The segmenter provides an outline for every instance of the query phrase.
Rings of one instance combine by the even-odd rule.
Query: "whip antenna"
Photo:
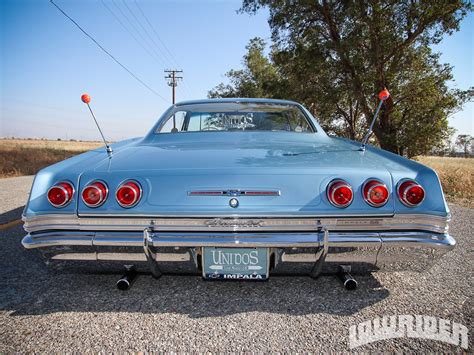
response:
[[[385,88],[383,90],[379,92],[378,96],[380,100],[380,101],[377,108],[371,123],[369,129],[364,137],[362,144],[360,148],[361,151],[365,151],[365,147],[372,132],[373,126],[379,114],[379,112],[384,101],[386,101],[390,96],[390,95],[389,91]]]
[[[90,106],[91,97],[87,94],[83,94],[81,97],[82,102],[86,104],[92,116],[99,131],[103,141],[106,148],[106,150],[109,155],[109,157],[112,153],[113,152],[111,147],[108,144],[99,125],[93,112]]]

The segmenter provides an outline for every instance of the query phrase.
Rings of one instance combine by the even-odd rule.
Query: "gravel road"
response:
[[[147,275],[141,275],[129,291],[123,293],[115,288],[117,275],[104,272],[100,274],[70,270],[57,271],[48,269],[37,255],[21,248],[20,241],[24,233],[20,225],[0,233],[0,266],[4,273],[0,281],[0,352],[101,351],[257,351],[320,352],[349,350],[349,327],[378,317],[393,315],[429,315],[464,324],[472,334],[473,320],[472,286],[473,274],[473,230],[474,210],[452,205],[453,220],[451,230],[458,243],[457,249],[445,256],[429,271],[421,274],[405,272],[381,273],[358,277],[359,287],[356,291],[345,291],[334,277],[324,276],[315,281],[307,277],[275,277],[264,283],[226,282],[204,282],[199,277],[183,276],[165,276],[158,281]],[[462,348],[433,340],[391,339],[357,347],[355,351],[377,351],[458,352]],[[471,333],[468,352],[473,350],[473,337]]]

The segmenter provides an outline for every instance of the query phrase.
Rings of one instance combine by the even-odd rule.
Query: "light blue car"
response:
[[[305,273],[315,278],[322,273],[348,274],[384,270],[424,270],[435,260],[454,247],[455,241],[448,233],[449,211],[436,173],[426,166],[371,146],[361,147],[360,143],[328,136],[305,108],[292,101],[259,99],[212,99],[179,103],[169,108],[145,137],[113,144],[111,153],[102,148],[82,154],[44,169],[36,175],[23,218],[27,234],[22,242],[26,249],[40,249],[50,261],[116,262],[149,270],[156,278],[165,273],[197,273],[208,279],[232,279],[265,280],[271,275]]]

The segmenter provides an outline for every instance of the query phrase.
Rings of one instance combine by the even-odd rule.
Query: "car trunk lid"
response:
[[[382,208],[369,207],[362,199],[361,185],[369,178],[376,177],[385,182],[392,192],[392,179],[389,173],[377,159],[370,159],[351,145],[336,143],[330,139],[322,141],[298,139],[249,140],[247,135],[245,140],[231,140],[227,144],[222,140],[203,141],[198,143],[171,141],[166,144],[152,144],[133,146],[121,151],[110,159],[87,171],[81,177],[81,188],[90,181],[100,178],[108,183],[111,197],[100,208],[92,209],[79,202],[79,215],[97,215],[108,213],[123,215],[290,215],[358,215],[370,213],[384,215],[394,214],[392,199]],[[354,188],[354,202],[346,209],[339,209],[331,205],[325,196],[327,183],[336,178],[346,179]],[[124,209],[117,204],[113,196],[118,185],[128,179],[135,179],[142,185],[143,197],[139,204],[131,209]],[[230,206],[230,198],[238,198],[238,207]],[[260,194],[248,194],[244,192],[260,192]],[[230,133],[229,138],[236,137]],[[192,192],[209,192],[202,194]]]

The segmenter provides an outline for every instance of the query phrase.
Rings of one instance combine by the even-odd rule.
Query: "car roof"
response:
[[[178,106],[200,104],[224,103],[261,103],[278,104],[282,104],[299,105],[299,103],[293,101],[276,99],[260,98],[215,98],[211,99],[192,100],[179,102],[174,105]]]

